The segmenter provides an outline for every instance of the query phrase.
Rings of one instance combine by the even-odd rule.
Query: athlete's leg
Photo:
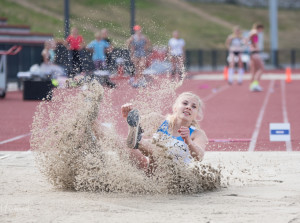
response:
[[[255,54],[252,54],[250,58],[251,58],[250,63],[250,67],[251,79],[249,89],[251,91],[255,91],[255,89],[258,83],[257,82],[255,78],[256,68],[256,61]]]
[[[150,160],[147,156],[143,155],[143,153],[139,150],[134,149],[130,149],[126,148],[126,149],[129,153],[130,157],[129,158],[136,164],[138,168],[145,170],[145,172],[148,172],[149,164],[150,164]]]
[[[174,77],[176,73],[176,57],[175,56],[171,56],[172,70],[171,71],[172,77]]]
[[[242,84],[243,80],[244,71],[243,64],[241,56],[241,54],[239,54],[238,61],[238,65],[239,69],[238,70],[238,83],[241,84]]]
[[[152,144],[151,139],[142,139],[139,143],[138,151],[139,150],[144,155],[148,158],[148,173],[153,173],[156,167],[155,160],[153,155],[153,151],[157,148]]]
[[[255,79],[255,71],[256,73],[255,68],[255,61],[254,54],[252,54],[250,58],[250,66],[251,80],[249,81],[253,82]]]
[[[142,77],[143,77],[143,71],[145,70],[146,66],[146,57],[142,57],[140,58],[139,59],[139,76]]]
[[[228,83],[231,84],[233,83],[234,67],[235,61],[234,62],[235,57],[234,59],[234,54],[231,52],[229,55],[229,61],[228,76]]]
[[[255,66],[254,73],[254,81],[252,83],[252,91],[261,91],[263,90],[261,86],[259,85],[259,81],[263,71],[263,64],[259,54],[255,54],[253,58],[254,58],[254,68]]]
[[[139,58],[135,57],[133,57],[132,60],[134,65],[135,71],[135,75],[133,76],[137,77],[139,73]]]
[[[177,60],[178,71],[180,79],[183,78],[183,75],[185,71],[184,65],[183,56],[179,56],[178,55]]]
[[[264,68],[264,64],[261,58],[259,56],[257,59],[257,64],[256,79],[258,81],[260,81]]]

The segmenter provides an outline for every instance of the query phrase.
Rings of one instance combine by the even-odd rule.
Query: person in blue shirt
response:
[[[102,37],[101,32],[96,32],[95,35],[95,40],[91,41],[87,46],[87,49],[93,52],[92,59],[94,63],[95,66],[95,70],[105,70],[106,68],[106,57],[105,53],[109,48],[110,50],[111,46],[106,40],[102,39]]]

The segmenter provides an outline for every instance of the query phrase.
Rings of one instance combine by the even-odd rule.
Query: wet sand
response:
[[[256,152],[252,153],[238,152],[207,152],[203,163],[210,163],[214,166],[220,165],[224,167],[223,176],[224,180],[228,177],[228,186],[211,192],[207,192],[190,195],[142,195],[80,192],[66,191],[55,189],[40,173],[35,163],[33,154],[29,152],[0,152],[0,222],[173,222],[287,222],[300,222],[300,152]]]

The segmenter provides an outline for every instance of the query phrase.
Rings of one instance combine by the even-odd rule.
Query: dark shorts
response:
[[[241,52],[237,51],[233,51],[232,53],[236,56],[239,56]]]
[[[94,61],[95,70],[105,70],[106,66],[106,62],[101,60],[94,60],[93,63]]]
[[[251,50],[250,55],[256,54],[259,54],[261,52],[259,51],[252,51]]]

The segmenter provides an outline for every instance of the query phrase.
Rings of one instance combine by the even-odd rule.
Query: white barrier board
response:
[[[270,123],[270,141],[289,141],[291,140],[290,129],[290,123]]]

